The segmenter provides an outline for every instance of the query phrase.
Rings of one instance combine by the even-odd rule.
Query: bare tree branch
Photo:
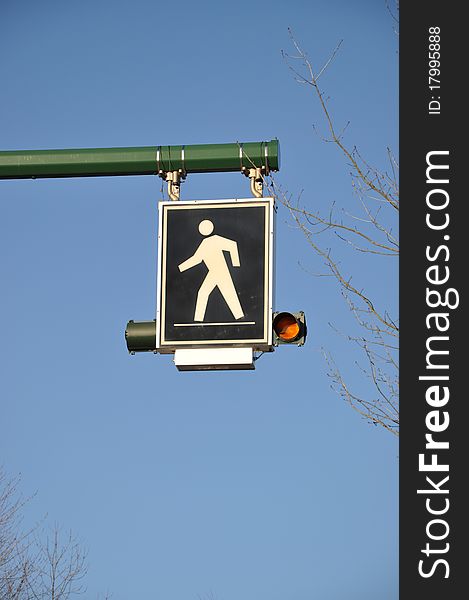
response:
[[[362,335],[345,335],[346,341],[358,347],[364,358],[364,365],[355,365],[370,384],[370,392],[357,394],[348,385],[330,353],[323,351],[334,390],[368,422],[380,426],[396,435],[399,431],[398,370],[397,362],[399,327],[398,320],[391,315],[391,311],[373,300],[371,293],[354,282],[363,279],[367,269],[356,270],[353,276],[336,256],[340,246],[356,257],[368,255],[384,262],[379,267],[386,272],[388,261],[399,257],[399,243],[395,233],[399,208],[398,164],[390,148],[386,149],[389,164],[387,172],[372,166],[362,156],[356,146],[347,146],[344,135],[349,123],[338,132],[324,92],[319,86],[318,80],[331,66],[342,44],[341,40],[322,66],[317,71],[289,29],[290,39],[296,53],[292,56],[282,51],[282,56],[297,81],[310,87],[318,104],[327,132],[322,141],[335,145],[342,155],[350,171],[352,189],[357,198],[361,215],[343,207],[339,211],[337,202],[332,202],[327,216],[300,204],[301,193],[296,202],[277,183],[272,176],[263,180],[271,194],[288,210],[295,225],[307,241],[311,249],[322,261],[327,270],[319,276],[328,275],[335,279]]]
[[[87,554],[82,545],[72,533],[63,534],[57,524],[46,536],[36,528],[23,532],[21,528],[21,512],[29,498],[23,499],[18,492],[19,478],[8,479],[0,467],[0,600],[66,600],[86,592],[84,581],[87,574]],[[109,599],[111,594],[105,593],[104,600]]]

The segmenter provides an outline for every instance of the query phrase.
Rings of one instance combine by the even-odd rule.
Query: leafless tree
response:
[[[368,393],[354,391],[345,379],[330,352],[323,350],[333,388],[367,421],[398,435],[399,427],[399,407],[398,346],[399,324],[393,310],[380,305],[364,287],[372,287],[370,280],[366,278],[366,267],[351,274],[337,254],[352,252],[355,258],[379,260],[381,269],[389,273],[389,261],[398,259],[399,243],[396,233],[399,205],[398,164],[391,150],[387,148],[388,166],[385,171],[371,165],[360,153],[357,147],[346,143],[345,134],[348,124],[340,130],[335,124],[328,99],[319,83],[321,77],[328,70],[341,46],[340,42],[323,65],[317,70],[289,30],[294,55],[282,53],[286,63],[297,81],[309,90],[317,104],[326,132],[323,141],[334,146],[341,154],[350,172],[353,191],[359,212],[334,201],[325,214],[318,209],[303,205],[301,193],[295,199],[278,185],[273,177],[264,180],[270,191],[288,210],[296,227],[302,232],[312,250],[321,260],[326,269],[318,275],[333,277],[356,321],[359,333],[343,334],[349,342],[359,348],[362,357],[356,364],[370,384]]]
[[[18,492],[19,479],[9,479],[0,469],[0,600],[67,600],[87,591],[84,584],[87,573],[86,553],[82,545],[72,533],[63,534],[57,525],[48,533],[40,532],[37,527],[23,532],[21,525],[21,511],[28,499],[24,500]],[[110,595],[105,593],[104,600],[109,599]]]
[[[217,597],[211,589],[207,594],[203,595],[200,595],[200,593],[197,597],[198,600],[217,600]]]
[[[62,535],[59,527],[55,526],[51,532],[45,536],[45,541],[37,536],[35,545],[36,553],[34,562],[35,576],[30,589],[31,597],[37,600],[67,600],[75,595],[81,594],[85,592],[84,580],[87,574],[86,554],[81,545],[71,532]]]
[[[19,479],[9,479],[0,467],[0,600],[23,600],[29,598],[28,583],[31,577],[32,565],[28,555],[30,533],[21,533],[21,510],[25,501],[18,493],[18,487]]]

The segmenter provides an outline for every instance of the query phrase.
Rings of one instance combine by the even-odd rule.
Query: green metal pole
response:
[[[247,169],[265,167],[272,171],[279,171],[280,165],[278,139],[267,142],[257,142],[176,146],[160,146],[117,148],[87,149],[35,150],[27,151],[0,151],[0,179],[48,178],[127,175],[152,175],[181,170],[187,173],[220,172],[241,171],[243,167]]]

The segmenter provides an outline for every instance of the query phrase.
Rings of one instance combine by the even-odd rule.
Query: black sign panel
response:
[[[273,203],[273,198],[226,201],[160,202],[158,316],[159,348],[226,346],[245,346],[262,347],[271,344]]]

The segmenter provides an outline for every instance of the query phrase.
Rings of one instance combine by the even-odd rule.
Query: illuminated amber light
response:
[[[291,341],[295,340],[298,336],[300,332],[300,328],[299,324],[294,316],[290,314],[286,313],[281,313],[275,318],[274,323],[274,330],[279,338],[285,341]]]

